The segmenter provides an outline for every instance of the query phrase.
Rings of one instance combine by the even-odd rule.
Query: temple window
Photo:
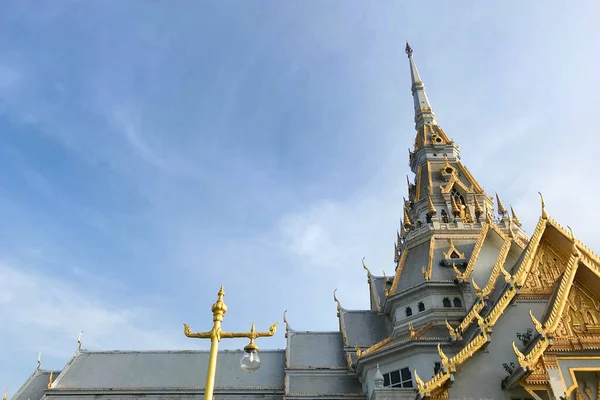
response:
[[[452,307],[451,302],[449,298],[444,298],[443,301],[443,307]]]
[[[390,387],[413,388],[412,377],[409,368],[402,368],[402,369],[383,374],[384,380],[384,387]]]
[[[425,306],[423,302],[421,302],[418,304],[418,308],[419,312],[421,312],[425,311]]]
[[[412,316],[412,311],[411,307],[407,307],[405,311],[406,312],[406,316],[408,317]]]
[[[460,298],[456,297],[453,300],[454,307],[462,307],[462,303]]]

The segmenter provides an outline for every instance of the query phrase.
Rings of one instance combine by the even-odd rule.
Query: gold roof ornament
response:
[[[541,204],[542,212],[541,217],[544,219],[548,219],[548,216],[545,207],[545,202],[543,196],[541,192],[538,192],[540,196],[541,200]]]
[[[51,389],[52,385],[53,377],[53,368],[50,373],[49,378],[47,385],[47,389]]]
[[[341,304],[339,300],[337,299],[336,294],[337,288],[336,288],[333,293],[333,297],[335,302],[337,303],[337,308],[338,314],[341,310]]]
[[[3,399],[3,400],[7,400],[8,394],[8,388],[7,388],[4,394]]]
[[[412,224],[410,220],[408,212],[406,208],[404,208],[404,215],[403,226],[408,230],[412,228]]]
[[[496,192],[497,206],[497,211],[500,216],[503,216],[508,213],[501,201],[497,193]]]
[[[387,286],[390,282],[389,278],[386,275],[385,270],[383,270],[384,284],[383,286],[384,294],[387,297],[389,294],[389,290]]]
[[[512,219],[515,224],[520,227],[522,226],[522,225],[513,208],[511,204],[510,208],[512,216]]]
[[[437,211],[432,201],[431,194],[430,192],[430,194],[428,197],[429,201],[428,212],[429,217],[437,214]]]
[[[416,337],[415,330],[413,325],[412,322],[409,322],[408,327],[408,329],[411,340],[414,340]]]
[[[445,322],[445,323],[451,337],[454,341],[462,339],[461,335],[459,334],[457,330],[450,325],[446,319]]]
[[[422,268],[422,272],[425,280],[427,281],[431,280],[432,273],[428,269],[427,267],[423,266]]]
[[[444,259],[450,259],[457,258],[464,259],[465,257],[465,253],[459,251],[456,247],[452,239],[453,238],[448,238],[449,250],[443,253],[444,257]],[[451,256],[456,255],[456,258]]]
[[[459,217],[460,215],[460,209],[457,204],[455,199],[454,196],[451,196],[452,213],[455,217]]]
[[[509,214],[507,214],[507,221],[508,237],[512,239],[514,236],[512,229],[512,222],[511,218]]]
[[[365,265],[364,261],[366,257],[363,257],[361,262],[363,267],[367,272],[368,281],[370,282],[371,280],[372,275],[370,271],[366,265]]]
[[[42,355],[41,351],[38,355],[37,364],[38,364],[37,369],[41,369],[41,364],[42,366],[41,359],[41,353]]]
[[[84,331],[81,331],[78,336],[77,342],[78,344],[78,349],[81,349],[82,343],[82,335]]]
[[[482,215],[484,211],[479,202],[476,195],[474,195],[474,200],[475,212],[476,218],[478,218]]]

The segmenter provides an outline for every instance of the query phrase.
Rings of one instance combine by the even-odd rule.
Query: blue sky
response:
[[[75,350],[81,329],[86,349],[200,349],[209,344],[183,337],[183,320],[199,331],[211,328],[210,306],[223,283],[229,308],[223,328],[246,331],[254,318],[261,329],[281,319],[286,308],[291,327],[301,330],[337,330],[333,288],[346,308],[368,308],[368,290],[361,257],[374,273],[393,272],[392,247],[406,190],[407,152],[415,137],[405,40],[409,40],[441,127],[460,145],[463,160],[490,195],[497,191],[505,205],[512,204],[529,233],[539,215],[538,189],[545,194],[548,212],[598,252],[600,241],[593,231],[599,218],[593,202],[597,197],[597,106],[600,102],[599,3],[589,0],[570,6],[563,2],[454,2],[450,3],[334,1],[197,2],[89,1],[38,2],[15,0],[0,4],[0,251],[0,385],[13,394],[34,369],[40,351],[44,368],[61,369]],[[262,348],[284,347],[282,330],[273,338],[260,340]],[[222,341],[222,348],[243,348],[245,341]]]

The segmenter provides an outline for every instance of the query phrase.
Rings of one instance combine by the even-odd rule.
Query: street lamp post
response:
[[[264,337],[273,336],[276,331],[277,323],[271,325],[268,332],[256,332],[254,322],[252,324],[250,332],[237,333],[233,332],[224,332],[221,328],[223,317],[228,309],[223,300],[224,294],[224,288],[221,285],[216,303],[212,304],[213,320],[214,324],[212,329],[208,332],[196,333],[192,333],[190,327],[184,323],[184,332],[185,336],[192,338],[211,339],[211,344],[204,399],[207,400],[213,400],[213,396],[217,362],[218,344],[222,338],[250,338],[250,343],[244,349],[244,354],[240,362],[242,369],[249,372],[256,370],[260,367],[260,359],[258,356],[258,348],[254,342],[257,337]]]

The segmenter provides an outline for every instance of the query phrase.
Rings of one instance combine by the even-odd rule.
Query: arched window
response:
[[[466,205],[465,199],[464,198],[460,193],[460,192],[453,187],[451,193],[454,198],[454,199],[459,206],[461,203]]]
[[[406,312],[406,316],[408,317],[412,316],[412,311],[411,307],[407,307],[405,311]]]
[[[451,302],[449,298],[444,298],[443,301],[443,307],[451,307]]]
[[[462,307],[462,303],[460,299],[461,298],[455,297],[453,300],[454,307]]]
[[[419,312],[421,312],[425,311],[425,306],[423,302],[421,302],[418,304],[418,308]]]

